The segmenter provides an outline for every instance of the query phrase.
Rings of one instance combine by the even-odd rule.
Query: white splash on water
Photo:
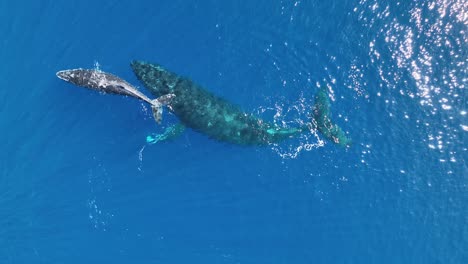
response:
[[[101,71],[101,65],[97,60],[93,62],[95,63],[93,65],[95,66],[93,68],[98,71]]]
[[[137,169],[140,171],[142,171],[143,163],[143,152],[146,146],[147,145],[143,145],[143,146],[139,151],[138,153],[139,165]]]
[[[312,110],[313,105],[311,101],[306,99],[304,95],[301,94],[300,98],[296,101],[292,102],[287,102],[284,100],[277,101],[274,103],[274,107],[259,107],[256,111],[258,115],[265,116],[269,116],[273,115],[273,125],[284,128],[291,128],[304,127],[310,120],[309,116]],[[270,144],[270,148],[283,159],[296,159],[303,151],[307,152],[324,146],[325,142],[320,138],[316,130],[308,130],[310,131],[305,131],[299,135],[290,139],[276,143]]]

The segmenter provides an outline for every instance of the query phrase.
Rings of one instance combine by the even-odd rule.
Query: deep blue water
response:
[[[362,0],[330,1],[213,1],[158,0],[154,1],[6,1],[0,2],[0,132],[0,263],[399,263],[468,263],[468,244],[467,93],[467,3],[461,0],[407,1]],[[175,116],[166,115],[162,126],[157,126],[147,108],[134,99],[100,94],[66,84],[55,77],[55,71],[78,67],[92,68],[98,63],[101,69],[118,75],[143,89],[128,66],[134,58],[160,63],[172,71],[189,77],[213,92],[268,120],[293,126],[299,120],[308,120],[317,86],[327,86],[332,95],[332,115],[354,141],[350,148],[343,148],[326,141],[321,134],[311,134],[266,147],[241,147],[214,141],[190,130],[171,142],[146,145],[144,137],[178,121]]]

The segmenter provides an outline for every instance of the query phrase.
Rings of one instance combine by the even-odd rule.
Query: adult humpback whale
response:
[[[162,118],[162,105],[167,105],[174,96],[175,95],[169,93],[152,100],[138,90],[133,86],[124,80],[112,74],[95,69],[74,69],[58,71],[55,75],[60,79],[78,86],[84,87],[106,93],[124,95],[133,97],[146,102],[151,105],[154,117],[157,122],[160,123]]]
[[[339,145],[346,146],[351,142],[341,128],[331,122],[330,117],[330,104],[327,92],[324,88],[320,89],[315,97],[315,105],[313,111],[313,120],[302,127],[292,128],[281,128],[242,111],[239,107],[209,92],[189,79],[171,72],[158,65],[141,61],[132,61],[131,66],[137,77],[152,94],[159,97],[168,94],[174,94],[175,98],[170,103],[170,109],[180,120],[182,124],[217,140],[243,145],[265,145],[283,140],[313,129],[319,130],[326,138]]]

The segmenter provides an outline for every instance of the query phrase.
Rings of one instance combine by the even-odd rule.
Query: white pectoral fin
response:
[[[161,123],[163,111],[162,105],[158,103],[159,104],[153,104],[151,105],[153,116],[156,122],[159,124]]]

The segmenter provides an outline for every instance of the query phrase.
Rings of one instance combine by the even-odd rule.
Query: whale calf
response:
[[[152,94],[158,97],[174,93],[174,99],[169,103],[170,109],[179,119],[183,125],[217,140],[242,145],[265,145],[277,142],[314,129],[318,130],[329,140],[339,145],[349,146],[351,142],[340,127],[332,123],[330,116],[330,102],[325,89],[320,89],[315,97],[312,120],[301,127],[291,128],[278,127],[242,110],[237,106],[220,97],[215,95],[189,79],[171,72],[156,64],[140,61],[132,61],[130,65],[137,77]]]
[[[105,93],[116,94],[133,97],[146,102],[150,104],[152,108],[154,119],[155,117],[156,122],[160,123],[162,118],[162,106],[167,104],[174,98],[174,94],[169,93],[152,100],[135,88],[135,87],[124,80],[112,74],[95,69],[74,69],[58,71],[55,75],[60,79],[78,86],[84,87]]]

